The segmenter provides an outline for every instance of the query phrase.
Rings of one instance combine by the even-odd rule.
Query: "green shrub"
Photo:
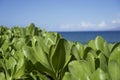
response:
[[[44,30],[42,30],[34,25],[32,22],[30,25],[25,28],[19,27],[7,28],[9,27],[0,26],[0,80],[120,80],[120,75],[119,77],[120,71],[120,43],[113,43],[115,44],[107,43],[102,37],[98,36],[97,36],[95,40],[91,40],[86,44],[84,45],[78,42],[72,42],[63,38],[61,35],[55,32],[47,32]]]

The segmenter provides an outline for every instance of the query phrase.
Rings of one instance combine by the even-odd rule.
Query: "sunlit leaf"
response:
[[[88,62],[81,60],[83,61],[74,61],[70,62],[68,67],[70,72],[71,73],[66,73],[64,77],[62,78],[65,80],[66,78],[66,80],[70,79],[71,80],[90,80],[90,77],[89,77],[91,73],[90,68],[88,64]],[[71,76],[71,78],[68,77]],[[67,78],[68,78],[69,79],[67,79]]]
[[[101,69],[99,68],[94,72],[93,73],[90,77],[90,80],[110,80],[108,74],[107,74]]]
[[[109,73],[111,77],[112,80],[120,80],[120,74],[119,76],[120,72],[120,65],[115,61],[110,61],[108,64]]]

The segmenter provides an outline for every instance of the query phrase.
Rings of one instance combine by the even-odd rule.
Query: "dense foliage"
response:
[[[55,32],[47,32],[38,28],[32,23],[27,27],[25,28],[19,27],[7,28],[9,27],[0,26],[0,80],[120,80],[120,75],[119,77],[120,71],[120,43],[118,42],[113,44],[109,43],[106,42],[102,37],[98,36],[97,36],[95,40],[91,40],[86,44],[84,45],[78,42],[69,42],[71,41],[65,39],[59,34]]]

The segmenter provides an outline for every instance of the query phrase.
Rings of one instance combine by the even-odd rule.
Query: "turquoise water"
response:
[[[88,42],[89,40],[97,38],[95,37],[98,36],[102,36],[107,42],[111,43],[120,42],[120,31],[84,31],[80,32],[57,32],[63,35],[61,36],[65,37],[64,38],[74,42],[76,41],[80,42],[84,44]]]

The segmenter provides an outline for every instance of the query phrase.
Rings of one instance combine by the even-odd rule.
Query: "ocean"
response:
[[[57,32],[61,34],[62,34],[63,38],[64,38],[71,41],[76,42],[76,41],[82,43],[82,44],[86,44],[89,40],[94,40],[97,36],[101,36],[102,37],[109,43],[111,43],[120,42],[120,31],[79,31],[81,32],[78,31],[76,32]]]

